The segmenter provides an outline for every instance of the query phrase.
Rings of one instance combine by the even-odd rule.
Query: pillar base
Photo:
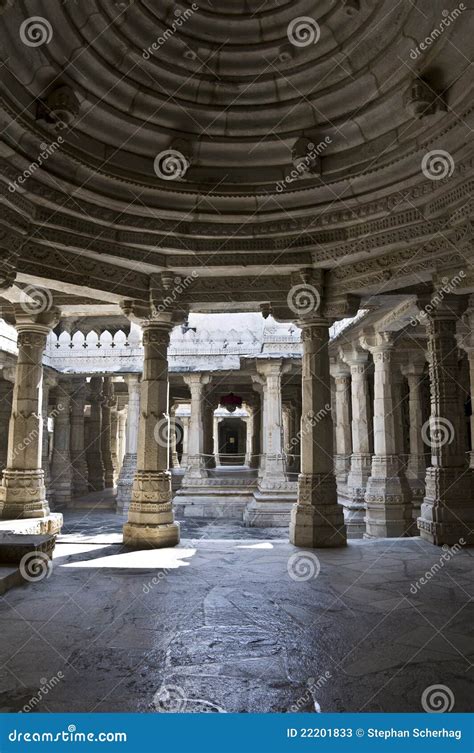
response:
[[[347,497],[343,497],[340,501],[342,505],[344,513],[344,519],[347,531],[347,539],[362,539],[366,531],[366,525],[365,521],[366,513],[366,508],[363,496],[357,495],[349,497],[349,492]],[[349,491],[353,493],[354,489]]]
[[[50,509],[46,497],[46,491],[44,485],[44,475],[43,470],[32,470],[18,471],[5,469],[3,473],[2,485],[0,487],[0,518],[5,519],[44,518],[50,514]]]
[[[365,538],[388,538],[410,536],[413,524],[411,500],[411,492],[407,480],[400,468],[400,461],[398,456],[373,456],[372,474],[368,482],[365,500],[367,509]]]
[[[136,471],[137,461],[137,453],[127,453],[125,454],[117,486],[117,513],[124,513],[128,511],[132,495],[133,482]]]
[[[150,549],[170,547],[176,546],[180,540],[180,528],[179,523],[174,522],[169,524],[151,526],[143,524],[127,523],[123,526],[123,542],[124,546],[140,549]]]
[[[431,467],[427,469],[426,484],[427,492],[421,506],[421,514],[417,521],[419,531],[422,538],[436,545],[453,545],[463,539],[464,543],[470,545],[474,544],[474,511],[472,507],[472,483],[470,471],[465,472],[465,469],[445,469]]]
[[[123,528],[123,540],[125,545],[140,548],[156,548],[174,546],[179,543],[179,524],[174,522],[171,501],[171,477],[168,471],[137,471],[133,484],[131,501],[128,514],[128,521]]]
[[[337,503],[337,495],[335,479],[332,475],[324,474],[300,474],[298,482],[298,502],[291,511],[290,532],[290,542],[296,546],[315,548],[322,547],[336,547],[345,546],[347,542],[347,537],[342,506]]]

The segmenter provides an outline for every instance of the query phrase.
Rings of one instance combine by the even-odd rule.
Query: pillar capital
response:
[[[364,334],[358,339],[362,348],[370,352],[374,357],[383,354],[387,354],[391,352],[396,342],[397,337],[397,333],[392,331],[383,331],[372,334]]]

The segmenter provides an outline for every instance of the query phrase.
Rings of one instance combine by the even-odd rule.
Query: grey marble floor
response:
[[[422,711],[421,694],[432,685],[445,685],[454,699],[453,711],[467,711],[472,694],[473,617],[469,594],[472,586],[473,551],[460,551],[439,567],[442,550],[416,539],[399,540],[353,541],[342,550],[299,550],[287,543],[282,530],[265,531],[224,524],[183,524],[183,540],[178,548],[148,552],[125,551],[120,544],[121,518],[109,512],[66,512],[64,529],[57,546],[51,575],[0,596],[0,711],[18,711],[28,705],[34,711],[291,711]],[[414,585],[436,564],[435,573],[419,589]]]

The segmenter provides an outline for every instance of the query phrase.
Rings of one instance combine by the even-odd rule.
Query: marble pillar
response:
[[[138,434],[140,411],[140,383],[138,374],[129,374],[126,379],[128,390],[128,401],[126,425],[126,433],[125,452],[117,486],[117,512],[122,513],[127,511],[131,500],[133,481],[136,472],[137,461]]]
[[[71,413],[70,452],[72,468],[72,491],[74,497],[80,497],[88,494],[88,470],[85,451],[85,443],[84,414],[87,389],[85,378],[72,379],[71,408]]]
[[[395,335],[390,332],[380,332],[369,338],[361,338],[362,345],[372,353],[375,368],[374,377],[374,454],[372,460],[371,474],[367,484],[365,499],[367,509],[366,520],[366,537],[397,537],[409,535],[412,522],[412,513],[411,492],[406,476],[402,456],[400,421],[400,406],[397,397],[396,383],[397,379],[394,351]]]
[[[199,373],[194,373],[182,377],[189,388],[191,396],[191,410],[188,431],[188,446],[187,463],[185,473],[183,479],[183,487],[194,479],[207,478],[206,465],[204,455],[205,389],[210,380],[210,376]]]
[[[47,373],[43,368],[43,389],[42,412],[43,427],[42,442],[42,466],[44,473],[44,482],[46,490],[46,495],[50,502],[54,502],[54,495],[51,484],[51,477],[50,458],[51,454],[50,439],[48,426],[50,389],[57,384],[57,377]]]
[[[351,383],[350,368],[344,363],[339,361],[331,365],[331,371],[334,378],[335,386],[335,435],[336,443],[335,466],[336,481],[339,490],[346,492],[347,479],[350,470],[352,449],[351,426]],[[347,526],[347,532],[349,536],[349,526]],[[346,525],[349,523],[346,519]]]
[[[70,379],[60,378],[54,392],[55,396],[55,403],[53,411],[54,423],[53,448],[51,466],[51,484],[53,491],[55,507],[65,507],[70,506],[72,498],[73,478],[73,473],[70,450],[70,443],[71,425],[70,421],[72,385]]]
[[[250,467],[254,469],[258,468],[261,450],[260,446],[261,434],[261,419],[260,400],[256,397],[250,405],[252,413],[252,429],[251,444]]]
[[[418,359],[412,356],[409,363],[402,369],[408,383],[409,395],[409,453],[406,474],[412,493],[412,516],[415,523],[420,515],[421,505],[425,491],[426,460],[425,447],[422,434],[423,418],[421,386],[425,362],[424,358]]]
[[[117,442],[118,462],[119,478],[122,467],[125,452],[126,434],[126,430],[127,412],[126,408],[123,408],[117,412],[118,420],[118,437]]]
[[[102,429],[102,399],[103,377],[92,377],[90,381],[90,388],[89,397],[91,407],[89,421],[89,434],[87,458],[88,466],[88,474],[89,486],[91,491],[102,491],[104,488],[104,466],[102,458],[102,443],[101,439]]]
[[[302,361],[302,423],[301,446],[301,472],[298,479],[298,500],[292,511],[290,529],[290,542],[297,546],[308,547],[334,547],[346,544],[346,532],[342,507],[337,502],[336,482],[333,470],[333,427],[331,413],[330,377],[328,348],[329,338],[329,322],[323,318],[315,318],[302,323],[303,356]]]
[[[352,410],[351,431],[352,454],[350,460],[350,467],[347,480],[347,498],[345,504],[345,514],[349,538],[362,538],[366,530],[365,517],[366,513],[365,496],[368,480],[371,472],[372,456],[370,449],[370,443],[371,413],[368,378],[369,380],[370,354],[356,348],[348,353],[344,353],[344,360],[350,366],[351,382],[351,406]]]
[[[103,382],[102,416],[101,439],[101,446],[102,460],[104,468],[104,488],[114,488],[114,469],[112,457],[111,422],[111,414],[114,403],[113,386],[111,377],[104,377]]]
[[[180,468],[180,464],[178,456],[177,447],[177,443],[178,431],[180,431],[179,425],[177,421],[176,414],[176,406],[172,406],[170,413],[170,447],[171,467],[175,469]]]
[[[262,395],[264,410],[264,433],[265,441],[264,450],[265,458],[262,474],[259,485],[262,491],[266,488],[275,489],[275,484],[286,482],[284,453],[283,448],[283,416],[281,396],[281,380],[283,363],[279,360],[257,363],[257,370],[263,379],[262,388]]]
[[[141,384],[139,434],[138,438],[137,467],[132,490],[132,498],[128,513],[128,520],[123,529],[123,537],[124,545],[140,548],[156,548],[174,546],[179,542],[179,525],[174,520],[172,508],[171,475],[168,469],[168,447],[162,442],[158,442],[156,436],[157,423],[165,421],[168,411],[168,373],[167,350],[172,323],[170,315],[163,314],[161,319],[147,320],[143,325],[143,343],[144,355],[143,376]]]
[[[214,398],[207,389],[204,394],[203,423],[203,440],[204,460],[206,468],[215,468],[214,443],[214,415],[215,409]]]
[[[110,418],[110,435],[111,457],[113,469],[113,486],[116,486],[118,479],[119,472],[118,449],[118,414],[116,404],[111,407]]]
[[[463,395],[458,385],[458,361],[456,337],[456,324],[467,303],[464,298],[453,295],[448,295],[435,307],[425,308],[425,301],[419,301],[426,312],[426,326],[428,338],[428,354],[430,381],[431,413],[428,426],[423,428],[423,437],[431,452],[431,462],[426,471],[426,489],[418,522],[421,537],[437,545],[452,545],[462,539],[467,543],[473,542],[474,516],[471,473],[468,466],[464,419]]]
[[[59,311],[52,309],[36,314],[26,314],[19,303],[13,305],[18,336],[17,344],[18,353],[9,430],[7,465],[3,473],[0,489],[0,516],[5,519],[26,518],[44,518],[49,516],[50,511],[46,496],[42,463],[42,443],[43,423],[41,411],[42,407],[43,373],[42,359],[46,344],[48,334],[58,319]],[[61,516],[57,516],[57,526],[60,527]]]
[[[8,444],[8,427],[11,415],[12,406],[13,388],[12,383],[6,379],[1,379],[0,382],[0,471],[3,471],[7,467]]]

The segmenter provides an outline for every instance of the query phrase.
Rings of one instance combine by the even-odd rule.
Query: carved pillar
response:
[[[361,342],[372,354],[375,368],[374,379],[374,455],[372,459],[372,467],[365,497],[367,509],[366,524],[366,536],[371,537],[395,537],[407,535],[410,530],[412,519],[411,493],[406,477],[401,456],[403,449],[401,445],[400,414],[400,405],[396,398],[396,379],[393,348],[395,339],[393,333],[382,332],[369,339],[364,337]]]
[[[100,491],[104,489],[104,467],[102,457],[102,442],[101,438],[102,430],[102,393],[103,381],[102,377],[92,377],[90,381],[90,400],[91,408],[89,422],[89,438],[87,455],[89,484],[91,491]]]
[[[203,424],[203,442],[204,460],[206,468],[215,468],[214,445],[213,439],[214,431],[214,410],[215,412],[214,398],[208,389],[204,394]]]
[[[127,412],[126,408],[123,408],[117,412],[118,418],[118,431],[117,448],[118,456],[119,478],[120,476],[120,472],[122,468],[125,451],[126,434],[126,430]]]
[[[471,475],[468,470],[462,393],[458,385],[458,365],[456,341],[456,323],[465,306],[465,299],[448,294],[436,307],[425,308],[428,345],[431,404],[431,414],[428,427],[424,427],[424,440],[431,450],[431,464],[426,471],[426,492],[421,507],[421,513],[418,523],[421,537],[437,545],[446,544],[451,545],[463,538],[465,542],[472,542],[473,535],[474,511],[472,503]]]
[[[260,482],[260,486],[263,490],[266,486],[273,489],[275,481],[286,481],[283,448],[283,418],[282,413],[281,390],[282,362],[278,360],[265,362],[257,362],[257,370],[263,378],[262,391],[264,418],[264,446],[265,458],[262,476]]]
[[[102,460],[104,467],[104,482],[105,488],[113,488],[114,484],[114,468],[112,456],[112,421],[111,414],[114,403],[113,392],[113,385],[110,377],[104,377],[103,382],[102,420],[101,442]]]
[[[214,413],[213,424],[213,447],[215,467],[220,466],[219,442],[219,432],[218,427],[219,423],[219,419]]]
[[[0,382],[0,470],[5,469],[7,465],[8,443],[8,428],[11,415],[12,406],[13,388],[12,383],[6,379],[2,379]]]
[[[117,512],[126,512],[129,506],[132,492],[133,480],[136,472],[137,464],[138,433],[140,410],[140,390],[139,375],[135,374],[129,374],[126,379],[128,387],[128,402],[126,424],[126,436],[125,453],[117,486]]]
[[[470,394],[471,412],[469,420],[470,436],[470,468],[474,470],[474,293],[469,298],[469,307],[465,315],[465,319],[466,331],[460,339],[459,344],[466,352],[468,357]]]
[[[174,468],[180,468],[180,465],[177,450],[177,438],[178,426],[176,418],[176,407],[177,406],[173,405],[170,410],[170,445],[171,467]]]
[[[174,522],[171,500],[171,473],[167,470],[168,458],[168,447],[162,442],[156,442],[156,424],[166,420],[168,396],[168,377],[167,348],[172,324],[169,320],[145,322],[143,328],[144,361],[140,400],[140,416],[136,475],[133,483],[132,498],[128,514],[128,521],[124,526],[124,544],[141,548],[155,548],[173,546],[179,543],[179,525]]]
[[[261,416],[260,401],[257,397],[251,402],[252,418],[252,425],[251,448],[250,462],[249,464],[251,468],[258,468],[261,451],[260,443],[261,437]]]
[[[70,438],[71,426],[70,422],[71,402],[71,392],[72,386],[70,380],[60,378],[54,392],[55,396],[53,447],[51,466],[51,483],[55,506],[69,506],[72,499],[72,470],[70,448]]]
[[[41,462],[43,424],[41,411],[42,405],[43,375],[42,358],[46,345],[46,340],[51,328],[57,320],[58,314],[57,310],[51,310],[35,315],[26,315],[19,304],[14,304],[18,337],[18,354],[9,431],[7,466],[3,473],[0,495],[1,515],[4,519],[46,517],[50,512],[45,492],[44,475]]]
[[[351,380],[350,371],[347,365],[343,363],[338,362],[331,365],[331,370],[335,383],[335,432],[336,444],[335,467],[336,481],[339,489],[345,492],[349,470],[350,470],[352,449],[351,428]],[[348,521],[346,521],[348,537],[349,531]]]
[[[328,343],[329,339],[329,322],[323,318],[316,318],[302,322],[303,355],[302,362],[302,407],[301,472],[298,481],[298,500],[292,511],[290,529],[290,542],[298,546],[309,547],[330,547],[346,545],[346,532],[342,508],[337,502],[336,482],[333,471],[333,427],[332,423]]]
[[[43,370],[43,389],[42,412],[43,427],[42,442],[42,466],[44,473],[44,482],[46,490],[46,495],[50,502],[54,502],[54,496],[51,484],[50,455],[50,440],[48,428],[49,404],[50,389],[57,384],[57,378],[47,373]]]
[[[80,497],[88,494],[88,471],[85,451],[84,420],[84,413],[87,390],[86,382],[84,378],[72,379],[71,407],[70,428],[70,452],[72,468],[72,491],[74,497]]]
[[[111,457],[113,469],[113,486],[116,486],[119,471],[118,452],[118,414],[115,403],[110,410],[110,433],[111,453]]]
[[[188,462],[188,448],[189,426],[189,416],[187,415],[180,416],[183,434],[182,441],[182,445],[181,468],[186,469]]]
[[[412,517],[416,522],[420,514],[422,500],[424,496],[425,490],[426,458],[422,432],[423,419],[421,385],[424,368],[424,360],[416,359],[413,354],[409,360],[409,364],[403,367],[403,372],[407,379],[409,392],[409,455],[406,474],[412,493]]]
[[[187,464],[185,474],[183,478],[183,485],[195,478],[203,478],[207,477],[206,466],[204,456],[204,434],[203,430],[205,403],[205,386],[209,381],[209,376],[197,373],[184,376],[184,380],[190,389],[191,397],[191,409],[188,432],[188,447]]]
[[[367,484],[371,472],[372,456],[370,449],[371,417],[368,376],[369,363],[370,357],[368,353],[357,349],[343,354],[344,361],[349,365],[351,377],[351,405],[352,411],[351,432],[352,454],[350,460],[350,467],[347,480],[347,500],[345,504],[345,515],[349,538],[362,538],[366,530],[365,517],[365,496]]]

